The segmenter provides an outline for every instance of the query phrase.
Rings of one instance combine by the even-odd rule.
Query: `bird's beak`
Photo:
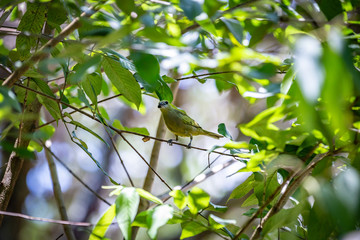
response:
[[[161,103],[159,103],[158,106],[158,108],[161,108]]]

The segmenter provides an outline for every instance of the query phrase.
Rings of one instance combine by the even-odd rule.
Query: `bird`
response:
[[[215,133],[202,129],[198,123],[186,114],[185,110],[180,109],[175,106],[171,104],[166,100],[159,101],[158,108],[160,109],[163,118],[168,129],[174,134],[176,138],[175,140],[178,141],[178,136],[185,137],[190,137],[190,141],[187,146],[190,148],[194,136],[199,135],[205,135],[217,139],[224,137],[219,134]],[[171,145],[173,140],[172,138],[167,142]]]

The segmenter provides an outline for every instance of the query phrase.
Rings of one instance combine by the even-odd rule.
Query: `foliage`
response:
[[[115,186],[113,193],[117,198],[100,218],[88,239],[105,239],[107,231],[115,218],[124,239],[132,239],[135,227],[145,228],[150,239],[156,239],[161,226],[177,224],[181,227],[180,239],[211,232],[224,239],[298,239],[336,239],[359,229],[360,217],[360,154],[359,150],[360,114],[359,31],[358,1],[343,0],[319,1],[216,0],[124,1],[5,1],[0,2],[3,12],[2,25],[8,15],[11,21],[20,20],[14,48],[8,49],[5,40],[0,39],[0,60],[2,82],[6,82],[9,74],[20,70],[22,66],[29,66],[10,90],[6,84],[0,88],[1,149],[5,152],[13,152],[25,159],[34,159],[35,151],[41,151],[41,143],[51,138],[61,123],[65,124],[68,137],[82,149]],[[237,139],[226,129],[226,123],[219,125],[218,131],[228,139],[227,144],[215,146],[211,149],[223,148],[245,165],[235,173],[250,172],[246,180],[232,191],[223,206],[212,203],[213,197],[199,187],[193,187],[188,192],[172,188],[169,195],[174,204],[166,203],[145,189],[120,185],[102,168],[101,163],[78,132],[85,131],[101,142],[103,147],[110,147],[110,141],[69,112],[69,108],[96,121],[103,127],[113,143],[113,136],[128,133],[142,136],[145,143],[150,137],[149,130],[141,127],[126,127],[118,120],[111,120],[106,109],[100,106],[100,99],[113,95],[130,108],[143,113],[146,107],[142,98],[149,96],[157,100],[173,101],[174,95],[168,84],[182,81],[181,75],[190,76],[202,83],[208,81],[213,83],[219,92],[236,92],[247,100],[249,104],[265,103],[266,107],[249,121],[238,125],[241,136]],[[8,138],[14,129],[19,132],[26,121],[39,118],[39,113],[28,112],[29,105],[40,103],[52,117],[57,125],[44,125],[25,133],[30,145],[26,148],[10,144]],[[58,35],[79,16],[80,22],[55,47],[42,49],[46,42]],[[248,220],[240,225],[238,219],[223,219],[230,203],[236,203]],[[137,212],[142,200],[152,202],[153,206],[145,211]],[[90,17],[81,15],[90,6],[94,8]],[[256,218],[261,223],[254,231],[250,228]],[[38,53],[47,55],[38,61],[34,58]],[[23,13],[18,12],[20,7],[27,10]],[[267,45],[272,45],[273,51],[268,51]]]

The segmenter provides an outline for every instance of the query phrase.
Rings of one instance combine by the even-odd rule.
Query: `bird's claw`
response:
[[[191,148],[191,144],[189,143],[187,146],[188,150],[189,149]]]
[[[168,146],[172,146],[173,142],[173,139],[170,139],[166,142],[170,145]]]

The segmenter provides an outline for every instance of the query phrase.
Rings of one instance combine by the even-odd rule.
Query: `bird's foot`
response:
[[[168,146],[172,146],[173,145],[173,141],[175,140],[172,139],[170,139],[166,142],[170,145]]]
[[[187,146],[188,150],[189,149],[191,148],[191,144],[190,142]]]

